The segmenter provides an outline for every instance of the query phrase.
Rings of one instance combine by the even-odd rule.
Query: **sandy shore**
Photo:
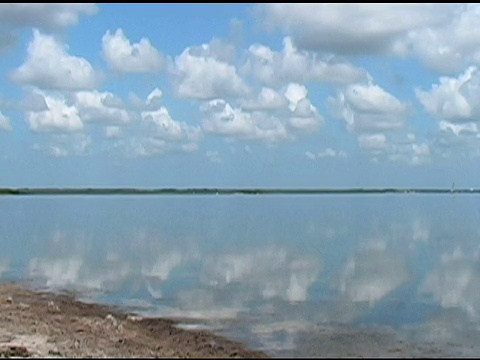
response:
[[[140,317],[111,306],[81,302],[70,295],[36,291],[17,283],[0,283],[0,357],[37,357],[41,358],[100,357],[117,358],[130,357],[139,358],[143,357],[246,358],[268,358],[266,353],[249,349],[242,344],[222,337],[206,330],[187,330],[177,327],[178,323],[169,319]],[[469,334],[459,342],[444,339],[440,336],[427,341],[419,339],[413,342],[398,337],[392,328],[386,327],[382,328],[362,329],[334,326],[321,326],[298,333],[295,350],[279,352],[278,357],[346,357],[355,358],[376,357],[399,358],[417,358],[477,357],[480,353],[479,331]],[[276,357],[274,350],[270,355]]]
[[[215,335],[209,331],[185,330],[176,327],[176,322],[166,319],[139,317],[108,306],[77,301],[70,295],[46,293],[29,290],[19,284],[3,283],[0,288],[0,357],[198,357],[223,357],[250,358],[267,357],[264,353],[247,349],[243,345]]]

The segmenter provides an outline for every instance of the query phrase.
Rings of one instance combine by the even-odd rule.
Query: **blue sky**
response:
[[[480,187],[479,165],[480,65],[480,6],[476,4],[71,4],[0,4],[0,186],[18,187],[29,186],[242,187],[449,187],[454,181],[457,187]]]

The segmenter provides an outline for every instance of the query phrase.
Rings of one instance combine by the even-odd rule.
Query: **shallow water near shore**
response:
[[[0,280],[27,280],[40,289],[74,291],[82,300],[117,305],[141,314],[179,319],[181,327],[210,329],[274,356],[474,356],[480,354],[480,349],[475,340],[479,337],[480,289],[480,197],[475,194],[423,194],[327,195],[310,195],[80,196],[4,196],[0,198],[0,238],[2,245],[0,256]]]

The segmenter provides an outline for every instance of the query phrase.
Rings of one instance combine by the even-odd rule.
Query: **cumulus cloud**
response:
[[[407,114],[408,107],[394,96],[379,86],[370,82],[366,84],[355,84],[347,86],[344,90],[340,90],[336,98],[329,97],[328,101],[334,115],[344,120],[349,130],[355,132],[384,131],[397,129],[403,127],[404,123],[404,119]]]
[[[122,136],[112,129],[110,138],[116,138],[112,144],[115,149],[121,149],[126,156],[130,157],[159,155],[171,152],[179,152],[186,153],[196,151],[203,135],[200,126],[190,125],[186,122],[174,120],[166,107],[162,106],[154,110],[149,110],[141,111],[139,116],[140,120],[137,126],[130,133],[130,137]]]
[[[417,97],[427,112],[437,119],[451,123],[458,123],[474,121],[478,121],[480,113],[480,100],[478,96],[480,88],[480,79],[477,67],[471,66],[456,78],[450,77],[440,77],[438,84],[433,84],[430,91],[425,91],[418,88],[414,90]]]
[[[222,135],[233,138],[238,138],[260,140],[267,142],[276,142],[288,138],[287,130],[282,122],[277,118],[271,114],[264,112],[256,111],[250,112],[244,111],[240,108],[234,108],[227,102],[221,99],[217,99],[209,101],[201,107],[206,116],[202,123],[203,130],[207,132]]]
[[[120,127],[118,126],[109,126],[105,127],[105,137],[110,139],[115,138],[120,138],[122,134],[122,131]]]
[[[238,97],[247,94],[249,90],[247,86],[237,72],[236,67],[218,58],[209,44],[203,44],[200,48],[196,47],[187,47],[180,55],[176,57],[173,72],[175,77],[176,89],[180,96],[200,100],[208,100],[220,97]]]
[[[285,96],[281,94],[277,91],[269,87],[262,87],[257,97],[253,99],[242,99],[240,103],[243,110],[256,110],[263,111],[261,110],[270,111],[277,110],[287,107],[288,102]]]
[[[79,156],[83,156],[89,153],[92,142],[90,135],[82,133],[70,133],[66,134],[53,134],[46,140],[40,143],[36,143],[33,145],[33,149],[54,157]]]
[[[430,162],[432,153],[430,144],[423,142],[418,142],[414,134],[408,133],[410,134],[397,134],[397,136],[390,139],[386,144],[385,154],[390,161],[401,162],[413,165],[421,165]]]
[[[58,96],[48,95],[38,91],[35,95],[43,97],[46,107],[45,109],[34,111],[30,110],[26,111],[26,120],[31,130],[40,132],[45,131],[71,132],[83,130],[84,126],[83,122],[79,115],[78,109],[72,105],[67,105],[65,98],[62,96]]]
[[[201,135],[200,128],[195,126],[191,126],[186,123],[173,120],[165,107],[161,107],[160,109],[153,111],[143,111],[141,114],[142,120],[152,126],[153,134],[157,137],[161,139],[175,141],[183,140],[198,141]]]
[[[292,133],[285,137],[285,139],[296,133],[310,133],[317,130],[324,120],[322,116],[308,98],[308,90],[304,85],[297,83],[289,83],[277,90],[269,87],[263,86],[257,95],[253,93],[239,101],[239,108],[234,107],[229,104],[226,108],[224,115],[228,117],[228,112],[236,112],[236,119],[240,121],[241,117],[244,119],[243,126],[238,122],[224,123],[223,125],[228,125],[231,131],[235,123],[237,132],[241,132],[240,127],[249,134],[245,137],[255,139],[266,139],[259,133],[252,135],[255,131],[253,123],[263,118],[262,124],[268,125],[267,119],[271,119],[269,123],[280,125]],[[211,110],[218,106],[222,100],[215,99],[208,104],[203,105],[204,109],[208,108]],[[246,123],[251,123],[250,132],[246,128]],[[217,121],[217,131],[221,127],[222,123]],[[224,126],[222,132],[228,132]],[[216,106],[212,106],[215,102]]]
[[[302,82],[311,81],[326,82],[343,85],[359,81],[366,77],[366,72],[347,63],[337,61],[331,56],[322,60],[312,53],[304,51],[300,51],[294,46],[290,37],[286,37],[283,42],[283,48],[281,52],[277,52],[264,45],[258,44],[254,44],[249,47],[248,53],[248,57],[242,68],[243,73],[253,75],[254,79],[270,86],[276,85],[287,82]]]
[[[121,99],[109,92],[100,92],[96,90],[91,91],[80,91],[74,94],[74,103],[83,122],[97,122],[113,124],[124,124],[133,121],[133,116],[128,111],[124,109]]]
[[[477,124],[472,122],[466,123],[454,123],[443,120],[439,122],[439,127],[441,131],[446,131],[444,132],[451,131],[455,136],[459,136],[463,133],[478,133],[478,128]]]
[[[295,45],[301,49],[337,54],[383,54],[387,53],[402,56],[412,56],[418,58],[431,68],[443,73],[453,73],[472,63],[480,64],[480,6],[476,4],[453,3],[447,4],[421,4],[263,4],[258,7],[261,21],[271,28],[279,28],[286,34],[291,36]]]
[[[6,116],[0,111],[0,130],[8,131],[12,130],[12,125],[11,127],[10,119]]]
[[[356,133],[359,147],[371,155],[375,156],[374,160],[378,160],[377,156],[383,156],[388,160],[405,162],[411,164],[418,164],[426,162],[429,157],[429,148],[427,144],[418,144],[412,139],[401,139],[397,141],[405,127],[405,119],[409,111],[409,107],[381,87],[373,83],[371,79],[366,83],[351,84],[339,90],[336,97],[330,97],[326,100],[334,116],[344,121],[348,131]],[[387,135],[392,138],[387,141]]]
[[[95,4],[87,3],[4,3],[0,5],[0,21],[3,25],[7,25],[15,27],[25,27],[30,26],[42,28],[48,30],[70,26],[78,23],[80,16],[84,15],[91,15],[96,13],[98,9]]]
[[[143,38],[137,43],[131,44],[130,40],[124,35],[123,30],[119,28],[113,34],[108,30],[102,38],[102,48],[104,57],[110,66],[117,71],[127,73],[155,73],[161,71],[165,64],[165,60],[162,54],[152,45],[148,39]]]
[[[316,130],[323,119],[318,112],[315,106],[313,106],[307,97],[308,91],[305,86],[295,83],[291,83],[286,87],[285,96],[289,103],[288,107],[291,112],[291,115],[289,119],[289,125],[295,129],[298,130],[309,132]]]
[[[416,55],[430,67],[443,73],[454,73],[471,64],[480,64],[480,6],[477,4],[456,4],[455,8],[448,20],[440,26],[431,26],[420,28],[409,33],[405,41],[405,45],[412,53]]]
[[[218,164],[222,163],[222,160],[220,156],[218,151],[210,151],[210,150],[206,152],[206,155],[209,161],[213,163],[218,163]]]
[[[147,97],[146,101],[146,105],[152,107],[158,107],[162,97],[163,93],[159,88],[155,88],[155,89],[151,91]]]
[[[68,47],[56,40],[53,36],[42,34],[39,30],[33,29],[33,40],[29,43],[26,60],[22,65],[13,71],[12,76],[13,80],[20,83],[50,89],[77,90],[92,88],[95,84],[95,74],[91,65],[86,59],[68,54]]]
[[[378,53],[391,50],[397,41],[414,29],[436,25],[448,19],[457,7],[455,4],[324,4],[304,4],[272,3],[260,5],[260,14],[269,26],[282,29],[286,33],[291,34],[295,42],[299,47],[310,50],[331,52],[343,54]]]
[[[305,156],[312,160],[315,160],[325,158],[346,158],[347,156],[346,152],[342,150],[337,151],[329,147],[322,151],[317,153],[313,153],[309,151],[305,152]]]
[[[383,151],[386,147],[386,136],[383,134],[379,133],[377,134],[362,134],[358,136],[358,142],[361,149],[365,149],[374,152]]]

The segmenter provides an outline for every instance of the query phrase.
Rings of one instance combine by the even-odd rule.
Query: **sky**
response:
[[[11,4],[0,4],[0,187],[274,187],[297,188],[395,187],[480,187],[480,95],[480,4],[274,4],[74,4]]]

